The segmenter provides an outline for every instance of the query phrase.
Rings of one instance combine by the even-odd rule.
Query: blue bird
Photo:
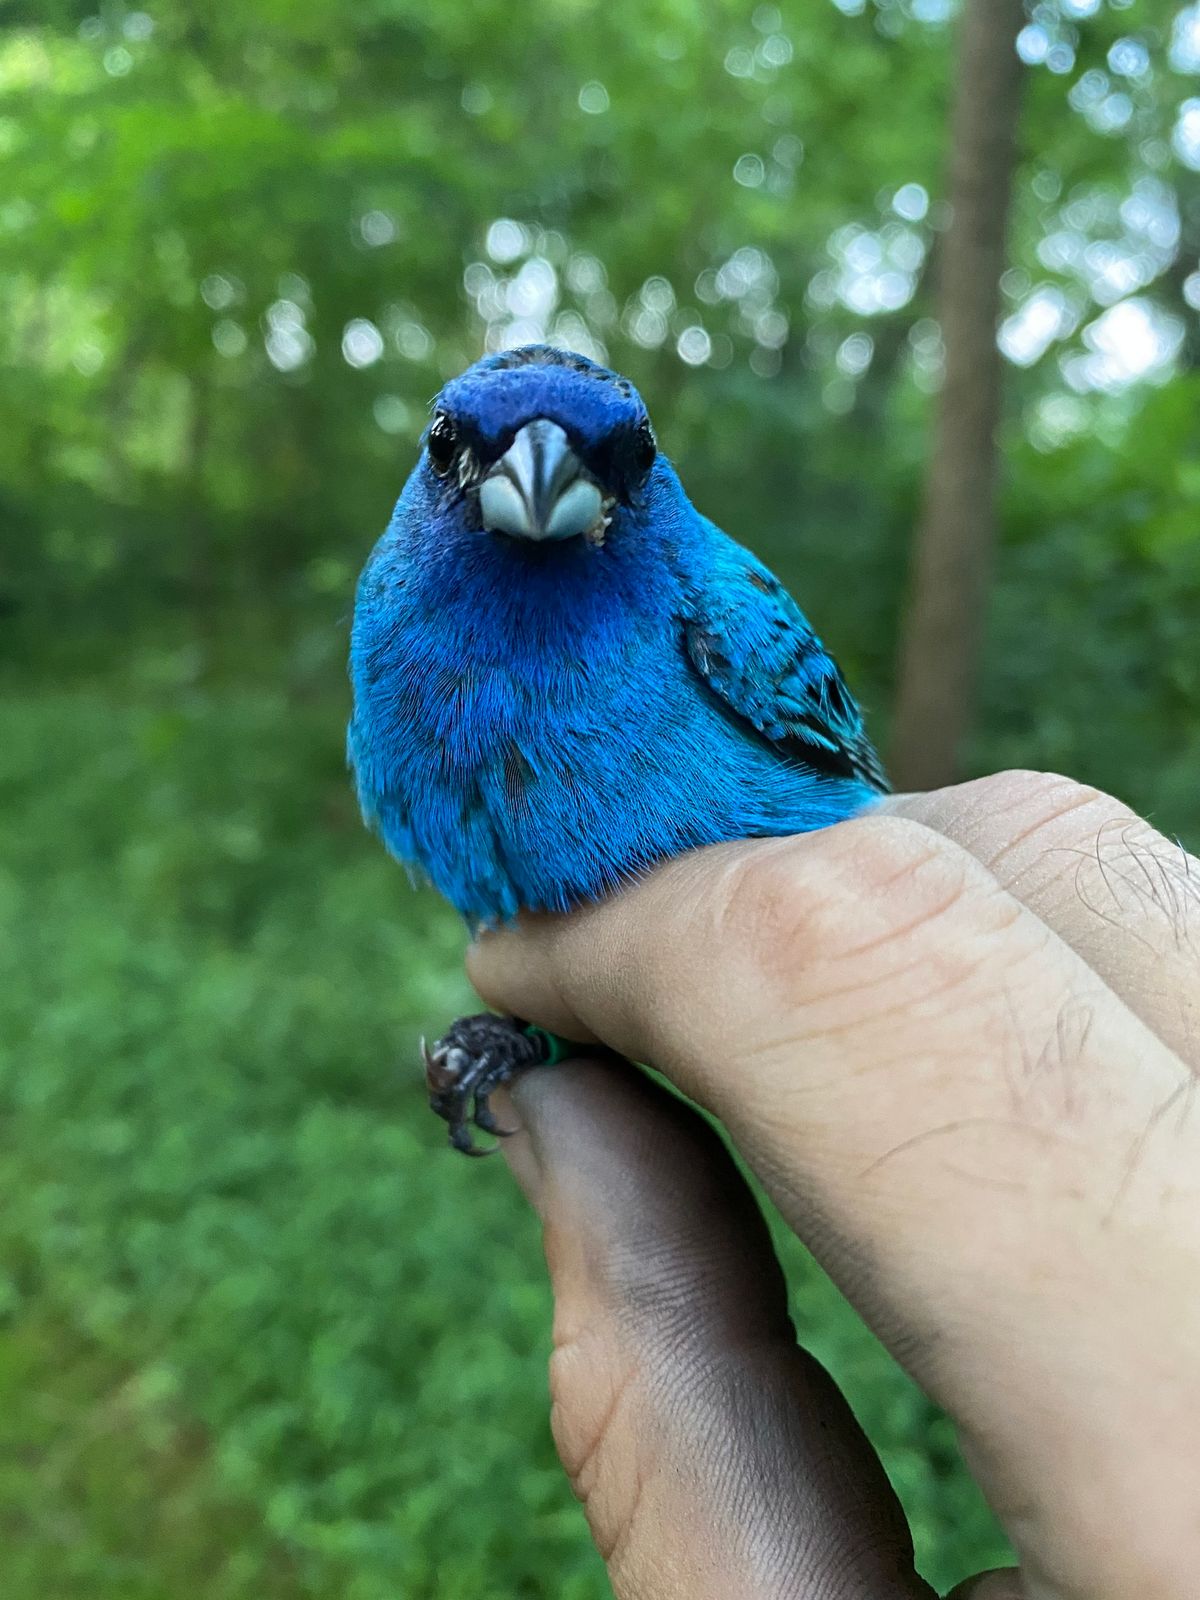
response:
[[[630,382],[580,356],[538,345],[486,357],[446,385],[437,400],[421,454],[359,582],[351,642],[353,706],[347,745],[364,817],[395,856],[433,883],[474,928],[508,922],[523,908],[559,912],[613,891],[664,858],[713,842],[814,830],[860,811],[887,789],[886,779],[841,673],[777,577],[694,508],[657,442],[643,402]],[[473,1149],[468,1122],[497,1133],[486,1096],[516,1069],[546,1058],[552,1042],[510,1020],[486,1016],[461,1020],[426,1058],[432,1100],[460,1149]]]

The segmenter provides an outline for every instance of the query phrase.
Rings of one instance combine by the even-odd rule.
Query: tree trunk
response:
[[[966,0],[961,28],[949,179],[952,217],[941,247],[938,312],[945,350],[945,371],[920,522],[916,536],[909,602],[904,622],[891,765],[893,778],[900,789],[923,789],[955,781],[962,744],[971,722],[995,526],[996,432],[1000,408],[1002,365],[996,334],[1015,153],[1022,71],[1014,41],[1025,20],[1023,0]]]

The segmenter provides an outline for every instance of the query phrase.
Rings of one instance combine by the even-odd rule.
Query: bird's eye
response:
[[[452,421],[445,412],[440,412],[434,417],[429,430],[426,447],[433,470],[440,476],[444,476],[451,470],[457,451],[457,435]]]
[[[648,473],[657,455],[657,444],[654,432],[648,419],[643,419],[636,432],[633,442],[633,462],[638,473],[643,476]]]

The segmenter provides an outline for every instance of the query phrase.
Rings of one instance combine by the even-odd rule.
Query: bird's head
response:
[[[630,382],[580,356],[536,344],[485,358],[446,385],[436,401],[416,472],[425,475],[441,506],[467,531],[541,544],[581,539],[598,546],[615,516],[638,507],[657,456],[656,441],[644,405]]]

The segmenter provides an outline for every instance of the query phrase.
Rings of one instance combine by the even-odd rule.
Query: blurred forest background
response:
[[[698,505],[781,569],[886,732],[908,569],[943,360],[934,289],[949,218],[945,182],[957,7],[948,0],[536,0],[531,4],[242,0],[235,6],[6,1],[0,11],[0,1555],[6,1600],[599,1599],[607,1588],[548,1442],[545,1390],[548,1306],[536,1233],[503,1170],[449,1158],[410,1068],[416,1038],[465,1005],[460,928],[362,833],[342,764],[347,620],[354,578],[408,471],[431,396],[481,350],[545,337],[606,359],[636,380]],[[1005,358],[1000,523],[965,770],[1047,764],[1108,787],[1194,842],[1200,837],[1200,7],[1161,0],[1048,0],[1029,4],[1018,44],[1025,82],[998,342]],[[923,1570],[943,1585],[1004,1551],[956,1457],[950,1428],[890,1364],[797,1246],[785,1244],[799,1328],[845,1386],[913,1516]]]

